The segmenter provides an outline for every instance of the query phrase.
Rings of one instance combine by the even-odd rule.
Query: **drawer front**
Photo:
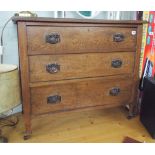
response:
[[[53,27],[43,26],[45,27],[37,26],[28,26],[27,28],[28,40],[28,54],[30,55],[41,54],[53,54],[74,53],[80,53],[97,52],[118,51],[135,51],[136,45],[136,28],[131,28],[109,27]]]
[[[133,52],[116,52],[112,53],[97,53],[81,54],[77,54],[55,55],[45,55],[29,56],[30,70],[30,81],[33,82],[45,81],[54,80],[73,79],[76,78],[91,77],[104,76],[122,74],[132,74],[134,66],[134,59],[135,53]]]
[[[40,114],[50,112],[62,111],[79,108],[98,106],[111,105],[117,105],[115,106],[126,104],[128,103],[131,97],[132,85],[132,81],[129,79],[118,79],[118,77],[116,82],[116,78],[108,80],[109,79],[97,78],[99,79],[77,80],[72,80],[72,82],[67,83],[67,81],[59,82],[47,86],[31,88],[31,96],[32,114]]]

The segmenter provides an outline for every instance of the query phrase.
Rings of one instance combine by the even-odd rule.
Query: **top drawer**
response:
[[[92,51],[95,52],[119,51],[134,51],[136,47],[136,28],[132,28],[112,27],[61,27],[39,26],[27,26],[28,42],[28,54],[30,55],[41,54],[54,54],[75,53],[87,53]]]

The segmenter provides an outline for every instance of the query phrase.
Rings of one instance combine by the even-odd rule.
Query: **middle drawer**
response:
[[[118,52],[116,53],[100,53],[78,54],[56,55],[45,55],[29,56],[30,74],[30,82],[37,82],[42,81],[57,80],[72,79],[76,78],[93,77],[104,76],[122,74],[132,74],[134,66],[134,59],[135,53],[133,52]]]

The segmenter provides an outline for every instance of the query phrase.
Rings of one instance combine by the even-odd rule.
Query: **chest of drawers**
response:
[[[92,20],[64,19],[34,18],[23,18],[17,17],[12,20],[18,24],[18,40],[19,44],[20,66],[22,90],[23,107],[26,131],[25,139],[31,134],[31,116],[36,116],[42,114],[59,112],[71,110],[84,109],[105,108],[125,105],[129,105],[129,115],[132,116],[134,107],[136,106],[138,86],[139,77],[138,79],[139,60],[141,44],[142,26],[142,22],[138,21],[114,21]]]

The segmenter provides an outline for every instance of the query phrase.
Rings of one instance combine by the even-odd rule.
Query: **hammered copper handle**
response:
[[[51,63],[53,64],[47,64],[46,66],[46,70],[47,72],[52,74],[56,73],[60,71],[60,65],[56,63]]]
[[[60,34],[56,33],[53,33],[46,35],[46,42],[52,44],[56,44],[60,42]]]
[[[115,87],[113,88],[109,91],[109,94],[112,96],[118,96],[120,92],[120,88],[116,87]]]
[[[113,68],[120,68],[122,65],[122,60],[118,59],[114,59],[116,60],[112,60],[111,65]]]
[[[47,97],[47,103],[50,104],[56,104],[61,102],[61,96],[57,95],[54,95]]]
[[[122,42],[124,39],[125,38],[123,34],[121,33],[117,33],[113,35],[113,41],[116,42]]]

